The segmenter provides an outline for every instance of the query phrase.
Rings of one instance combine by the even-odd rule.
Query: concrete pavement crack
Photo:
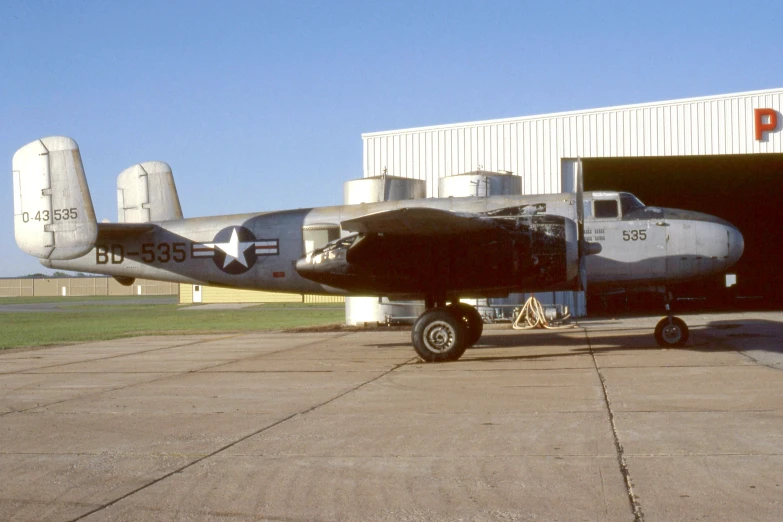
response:
[[[159,351],[178,348],[209,342],[224,340],[240,336],[241,333],[226,336],[199,340],[190,342],[138,351],[85,360],[54,364],[53,365],[43,366],[25,370],[21,370],[9,372],[0,372],[0,375],[10,375],[17,374],[34,373],[40,370],[61,367],[89,362],[102,361],[111,359],[143,354]],[[110,342],[108,341],[93,341],[96,342]],[[78,343],[80,344],[91,344],[89,343]]]
[[[113,500],[105,503],[75,518],[69,520],[69,522],[76,522],[82,520],[146,489],[205,460],[217,455],[238,444],[301,415],[305,415],[315,410],[331,403],[357,390],[378,380],[417,359],[417,357],[407,360],[378,375],[351,388],[325,401],[299,412],[294,413],[278,421],[254,431],[218,449],[145,484]]]
[[[633,490],[633,484],[625,458],[624,449],[619,439],[614,415],[608,393],[605,378],[599,367],[586,329],[583,329],[593,362],[600,381],[605,404],[611,426],[612,434],[616,449],[618,462],[620,470],[625,482],[629,501],[632,512],[634,516],[634,522],[644,522],[644,515],[640,504]]]
[[[141,385],[150,384],[159,381],[199,372],[242,361],[247,361],[262,357],[312,345],[319,341],[313,342],[264,353],[244,359],[236,359],[226,362],[221,362],[198,369],[174,372],[126,372],[130,373],[165,373],[159,377],[146,381],[141,381],[84,394],[44,404],[39,404],[23,409],[13,409],[7,412],[0,412],[0,417],[13,414],[29,412],[38,409],[53,406],[67,402],[109,392],[119,391]],[[89,360],[80,362],[91,362],[123,357],[176,348],[238,337],[245,334],[241,333],[223,337],[211,339],[203,339],[198,341],[141,351]],[[77,364],[78,362],[42,367],[47,368]],[[30,371],[21,371],[12,373],[21,374],[36,374]],[[350,335],[347,333],[336,337]]]

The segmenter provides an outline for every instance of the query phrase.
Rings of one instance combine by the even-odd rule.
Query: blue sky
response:
[[[367,132],[782,87],[783,2],[690,1],[622,2],[466,2],[453,0],[412,2],[173,2],[11,1],[0,6],[3,33],[0,39],[0,155],[5,158],[6,180],[0,186],[5,218],[0,222],[1,276],[9,277],[46,270],[15,247],[12,219],[11,157],[19,147],[42,136],[69,135],[79,142],[97,216],[116,221],[116,175],[125,168],[141,161],[163,160],[172,166],[186,217],[342,203],[342,183],[362,176],[361,133]]]

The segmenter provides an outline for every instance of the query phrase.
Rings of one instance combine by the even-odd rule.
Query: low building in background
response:
[[[144,279],[137,279],[129,286],[122,285],[111,277],[86,277],[0,278],[0,297],[37,297],[120,296],[179,296],[179,304],[210,303],[345,303],[345,298],[341,296],[326,296],[280,293],[164,282]]]
[[[179,285],[175,283],[138,279],[128,286],[123,285],[110,277],[99,276],[97,277],[6,278],[0,279],[0,297],[5,297],[90,296],[179,295]]]
[[[179,304],[219,303],[344,303],[346,299],[342,296],[305,295],[300,294],[282,293],[209,286],[185,284],[179,284]]]

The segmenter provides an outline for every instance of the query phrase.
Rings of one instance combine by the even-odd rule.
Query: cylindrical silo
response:
[[[426,181],[390,176],[379,176],[353,180],[344,183],[344,204],[351,205],[365,203],[373,203],[387,201],[396,201],[410,199],[417,199],[426,197]]]
[[[344,183],[344,203],[348,205],[423,198],[426,197],[426,182],[422,180],[411,179],[391,176],[380,176],[354,180]],[[346,322],[350,325],[361,325],[385,322],[387,310],[383,306],[389,302],[376,297],[346,297]]]
[[[474,171],[467,173],[447,177],[439,178],[439,197],[466,197],[475,196],[480,197],[522,195],[522,178],[509,172],[496,172]]]

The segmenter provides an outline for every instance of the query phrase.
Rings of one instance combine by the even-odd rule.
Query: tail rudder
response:
[[[117,179],[118,211],[118,223],[143,223],[183,219],[183,215],[171,168],[167,163],[158,161],[151,161],[132,166],[120,173]]]
[[[78,146],[73,139],[66,137],[48,137],[30,143],[19,149],[13,156],[14,221],[15,239],[21,250],[40,259],[62,260],[80,257],[92,249],[96,241],[98,228]]]

